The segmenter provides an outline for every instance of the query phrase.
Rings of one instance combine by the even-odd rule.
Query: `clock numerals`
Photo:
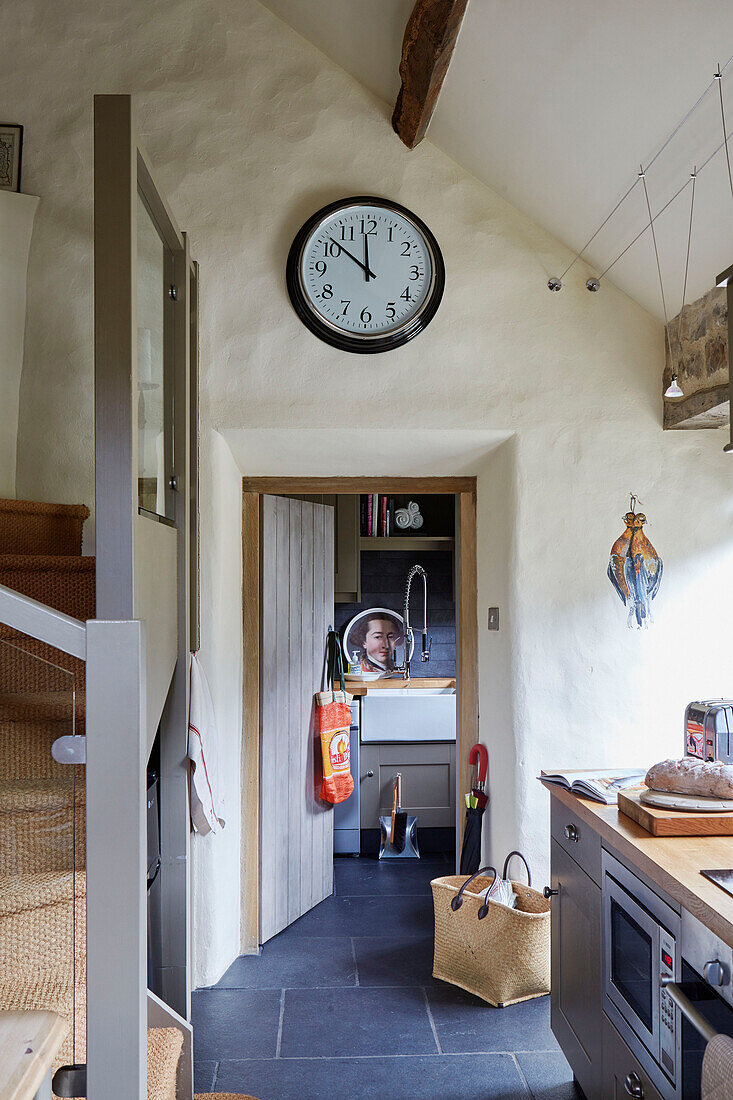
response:
[[[427,226],[408,210],[380,198],[359,197],[329,204],[307,221],[291,245],[287,269],[288,291],[299,318],[322,340],[344,351],[379,352],[401,346],[426,327],[435,314],[443,292],[444,269],[439,247]]]

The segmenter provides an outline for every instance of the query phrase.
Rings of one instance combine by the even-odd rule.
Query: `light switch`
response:
[[[489,607],[488,612],[488,630],[499,631],[499,607]]]

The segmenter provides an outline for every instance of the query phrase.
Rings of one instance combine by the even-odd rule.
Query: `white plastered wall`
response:
[[[235,482],[240,473],[276,472],[284,448],[300,473],[366,474],[387,437],[400,440],[403,430],[488,433],[508,440],[495,451],[455,449],[455,472],[478,472],[481,732],[491,750],[493,783],[489,843],[496,858],[516,844],[528,851],[538,883],[547,868],[548,798],[534,778],[541,767],[649,761],[680,750],[683,706],[692,697],[731,692],[729,623],[733,609],[733,469],[722,453],[722,433],[662,433],[660,403],[663,344],[662,325],[609,284],[590,296],[579,264],[558,296],[546,291],[546,279],[569,263],[569,251],[426,141],[409,153],[390,130],[389,109],[253,0],[82,1],[59,10],[44,0],[20,0],[0,11],[0,87],[8,115],[26,122],[25,184],[43,197],[31,254],[18,455],[18,494],[92,503],[92,94],[99,91],[135,92],[145,144],[201,268],[203,657],[210,672],[230,785],[238,778],[241,703],[237,668],[241,657],[234,613],[240,550]],[[302,222],[321,205],[348,194],[384,194],[414,210],[432,227],[446,257],[447,280],[443,304],[427,331],[400,350],[379,357],[349,356],[319,342],[299,323],[288,302],[283,271],[289,244]],[[239,870],[239,835],[228,786],[229,824],[220,835],[194,844],[196,980],[215,981],[239,950],[234,898]],[[655,625],[645,634],[631,633],[604,570],[632,489],[649,515],[648,534],[666,561]],[[238,451],[236,435],[253,429],[275,432],[260,443],[258,472]],[[336,429],[363,433],[326,456],[312,433]],[[485,630],[488,604],[502,608],[499,634]],[[382,472],[407,473],[407,451],[386,451],[397,468]]]

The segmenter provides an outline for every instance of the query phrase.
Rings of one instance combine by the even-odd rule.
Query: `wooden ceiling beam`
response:
[[[397,99],[392,119],[393,128],[405,145],[412,150],[425,135],[436,105],[453,52],[469,0],[417,0],[406,27],[399,70],[402,83]]]

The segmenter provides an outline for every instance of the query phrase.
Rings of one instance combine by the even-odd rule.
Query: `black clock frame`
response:
[[[423,221],[410,210],[392,201],[372,196],[357,196],[339,200],[325,206],[311,216],[298,232],[289,251],[286,267],[286,283],[292,305],[299,318],[319,339],[343,351],[360,354],[380,353],[402,346],[425,329],[435,315],[442,299],[445,285],[445,268],[442,254],[436,238]],[[356,204],[381,206],[410,220],[424,238],[432,255],[433,275],[427,298],[421,310],[403,330],[383,336],[367,337],[347,334],[330,327],[314,311],[302,286],[300,264],[303,248],[317,225],[326,218],[341,209]]]

